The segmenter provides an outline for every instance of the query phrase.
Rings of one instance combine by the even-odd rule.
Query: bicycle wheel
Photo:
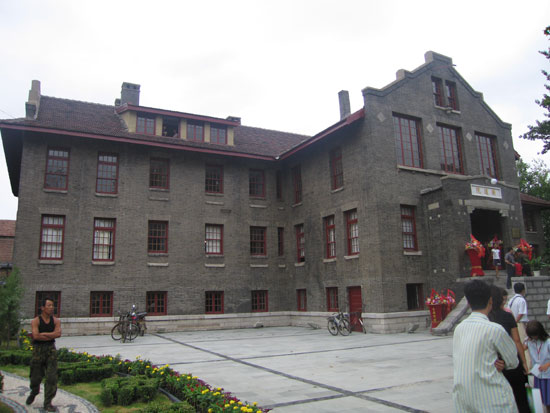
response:
[[[121,340],[122,336],[122,326],[120,322],[116,324],[115,325],[111,331],[111,336],[113,340]]]
[[[139,326],[137,324],[133,323],[129,323],[128,327],[127,328],[126,340],[128,341],[132,341],[138,337],[140,330]]]
[[[367,332],[366,327],[363,322],[362,319],[359,319],[359,322],[362,328],[362,331],[365,335]]]
[[[338,330],[342,336],[347,336],[351,333],[351,329],[350,325],[349,320],[345,319],[340,320],[340,322],[338,326]]]
[[[334,320],[330,319],[332,320],[329,320],[327,326],[328,330],[332,335],[336,336],[338,333],[338,328]]]

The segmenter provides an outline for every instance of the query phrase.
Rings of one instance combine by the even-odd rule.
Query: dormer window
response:
[[[211,124],[210,142],[212,143],[224,145],[227,144],[227,128],[224,126]]]
[[[443,83],[442,79],[436,77],[432,77],[432,90],[434,102],[435,106],[451,109],[457,111],[459,110],[456,83],[447,80]]]
[[[156,134],[155,133],[155,118],[150,117],[146,117],[138,114],[137,120],[136,133],[152,135]]]
[[[166,117],[162,117],[163,123],[162,136],[167,137],[178,137],[179,135],[179,120],[176,118]]]
[[[204,125],[203,123],[195,122],[188,122],[187,125],[187,139],[193,141],[200,142],[204,142]]]
[[[454,110],[459,110],[457,95],[456,85],[454,82],[446,81],[445,82],[445,87],[446,95],[448,106]]]

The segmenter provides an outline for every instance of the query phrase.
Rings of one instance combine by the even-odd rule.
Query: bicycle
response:
[[[363,333],[365,334],[367,333],[366,328],[366,327],[363,322],[362,317],[362,313],[360,312],[354,312],[349,314],[347,314],[344,316],[349,317],[350,321],[349,326],[350,330],[350,334],[353,330],[355,326],[360,326]]]
[[[125,313],[121,313],[119,310],[119,320],[111,330],[111,336],[113,340],[122,340],[123,344],[127,341],[132,341],[140,335],[141,329],[139,324],[136,318],[134,311]]]
[[[328,331],[335,336],[339,333],[344,336],[346,336],[350,334],[349,322],[342,312],[340,312],[327,318],[328,321],[327,324]]]

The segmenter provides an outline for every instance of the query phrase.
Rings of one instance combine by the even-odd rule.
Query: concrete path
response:
[[[453,412],[451,395],[452,383],[452,336],[435,337],[427,333],[380,335],[354,333],[347,337],[331,336],[326,329],[315,330],[295,327],[272,328],[184,332],[147,335],[131,343],[115,342],[108,336],[63,337],[57,340],[59,345],[97,355],[119,355],[132,360],[139,356],[158,365],[168,364],[177,371],[197,376],[215,387],[222,387],[243,401],[256,402],[261,406],[272,408],[274,413],[307,412],[316,413],[331,412]],[[57,396],[53,403],[59,404]]]

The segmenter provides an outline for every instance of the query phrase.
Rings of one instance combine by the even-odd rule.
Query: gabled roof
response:
[[[520,193],[520,195],[521,203],[524,204],[536,206],[542,209],[546,209],[550,208],[550,201],[545,200],[534,196],[523,193]]]

